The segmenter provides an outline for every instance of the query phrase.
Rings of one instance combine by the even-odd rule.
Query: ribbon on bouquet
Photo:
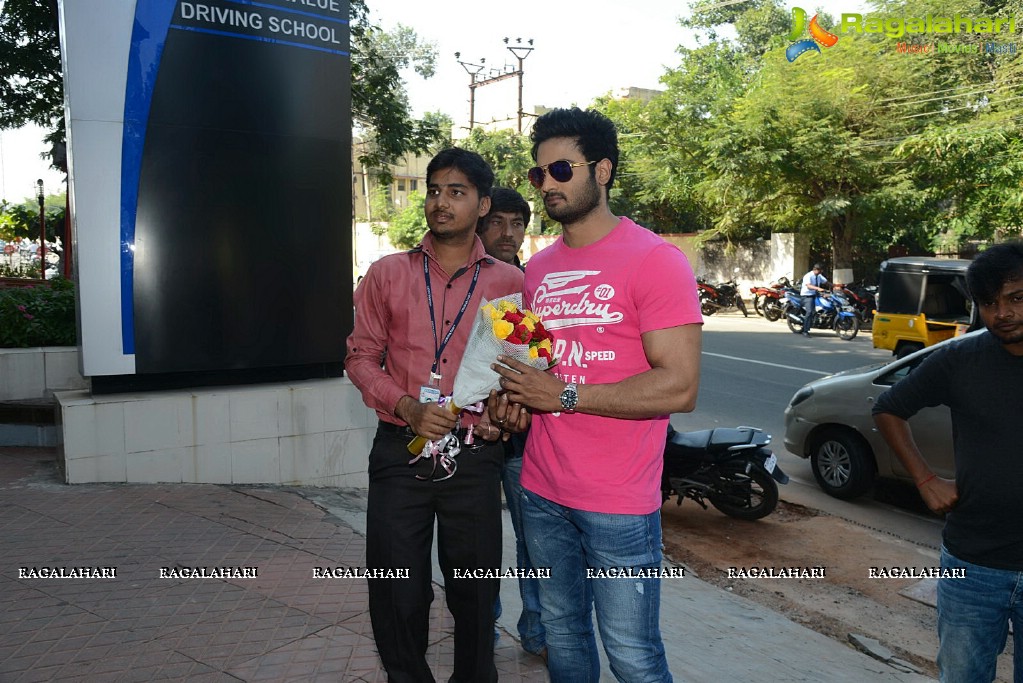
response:
[[[428,476],[416,475],[416,478],[422,480],[443,481],[453,476],[457,470],[457,463],[455,459],[461,451],[461,443],[456,434],[460,425],[456,425],[456,429],[438,440],[429,440],[421,436],[417,436],[408,444],[407,449],[414,457],[407,464],[412,465],[424,458],[433,459],[433,468]],[[463,409],[453,402],[450,397],[442,397],[438,403],[449,410],[453,415],[459,415]],[[467,430],[465,441],[466,446],[473,446],[474,436],[471,425]],[[471,412],[482,413],[484,409],[482,401],[464,409]],[[445,476],[436,478],[438,464],[446,472]]]

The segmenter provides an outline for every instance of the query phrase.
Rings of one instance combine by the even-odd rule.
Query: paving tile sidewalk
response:
[[[363,566],[365,541],[357,531],[365,496],[358,492],[266,487],[180,484],[139,485],[107,484],[67,486],[57,483],[53,449],[0,448],[0,683],[38,681],[385,681],[372,641],[364,579],[314,579],[313,567]],[[665,582],[661,619],[675,681],[921,681],[927,679],[899,672],[756,605],[691,578]],[[542,661],[521,651],[511,634],[519,608],[514,581],[503,582],[504,618],[496,658],[502,681],[546,681]],[[430,662],[438,682],[451,674],[452,625],[438,584],[431,616]],[[18,578],[21,567],[116,567],[116,578]],[[257,567],[257,578],[160,578],[161,567]],[[511,558],[514,538],[507,523],[504,555]]]
[[[0,682],[31,681],[385,681],[374,646],[368,615],[365,579],[313,579],[313,567],[364,566],[364,540],[359,534],[296,493],[271,488],[205,485],[63,485],[56,482],[52,450],[0,448]],[[430,663],[439,681],[451,675],[452,623],[438,586],[431,616]],[[502,681],[543,681],[546,676],[541,660],[525,654],[506,632],[496,654]],[[116,567],[116,579],[18,579],[21,567]],[[161,567],[205,567],[258,567],[258,578],[191,579],[159,577]]]

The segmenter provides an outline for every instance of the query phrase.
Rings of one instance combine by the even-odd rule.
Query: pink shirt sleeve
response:
[[[377,411],[393,416],[394,408],[407,391],[384,370],[383,365],[390,325],[390,297],[386,274],[378,264],[373,264],[355,291],[354,302],[356,311],[354,329],[347,341],[347,352],[345,370],[353,384],[360,389],[367,406]]]
[[[674,245],[666,243],[652,250],[643,263],[641,270],[645,275],[634,282],[632,295],[637,303],[640,333],[689,324],[703,324],[703,318],[700,309],[695,276],[684,253]]]

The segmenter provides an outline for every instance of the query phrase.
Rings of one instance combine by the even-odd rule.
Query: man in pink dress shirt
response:
[[[498,680],[493,658],[494,603],[499,589],[499,579],[457,578],[470,570],[500,568],[502,546],[500,480],[503,450],[496,442],[501,432],[484,417],[482,422],[463,413],[461,424],[475,430],[477,448],[462,447],[454,476],[438,481],[446,472],[434,468],[436,458],[424,458],[411,465],[407,444],[413,436],[440,439],[458,425],[456,417],[433,401],[438,394],[449,396],[480,302],[522,291],[522,271],[487,255],[475,231],[478,219],[489,211],[493,172],[485,160],[474,152],[453,148],[440,152],[428,165],[425,210],[429,230],[419,246],[405,253],[387,256],[372,265],[355,293],[356,325],[347,342],[346,373],[381,420],[369,456],[369,496],[367,514],[367,568],[408,568],[409,579],[369,579],[370,615],[378,651],[391,683],[435,681],[426,660],[430,607],[433,597],[431,558],[434,523],[438,529],[438,556],[444,578],[447,605],[455,620],[455,664],[450,683],[480,683]]]

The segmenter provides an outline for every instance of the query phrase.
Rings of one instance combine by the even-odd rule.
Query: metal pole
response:
[[[63,249],[64,269],[64,278],[70,280],[72,275],[72,268],[71,261],[73,257],[72,248],[72,241],[73,241],[71,220],[70,203],[70,191],[66,195],[64,241]]]
[[[523,108],[523,60],[520,56],[518,59],[519,64],[518,73],[518,99],[517,122],[517,131],[520,136],[522,133],[522,122],[524,113]]]
[[[472,76],[472,81],[470,84],[470,104],[469,123],[469,127],[470,133],[473,129],[474,125],[474,113],[475,91],[476,88],[475,83],[475,76]]]
[[[37,197],[39,205],[40,235],[40,250],[39,248],[40,261],[41,279],[46,279],[46,272],[45,221],[45,203],[44,184],[42,179],[38,179],[36,184],[38,189],[38,193]]]
[[[478,85],[486,84],[486,81],[477,83],[477,76],[484,68],[485,58],[480,58],[480,64],[474,64],[460,60],[461,52],[455,52],[455,58],[464,69],[470,75],[470,100],[469,129],[471,133],[474,126],[475,118],[474,114],[475,98],[475,90]]]
[[[522,41],[520,38],[516,39],[517,45],[508,45],[509,39],[505,37],[504,41],[508,50],[515,56],[518,62],[518,69],[516,73],[518,80],[518,95],[517,126],[518,134],[522,135],[522,122],[525,114],[523,106],[523,91],[524,59],[529,56],[533,49],[533,39],[528,39],[528,47],[520,45]]]

